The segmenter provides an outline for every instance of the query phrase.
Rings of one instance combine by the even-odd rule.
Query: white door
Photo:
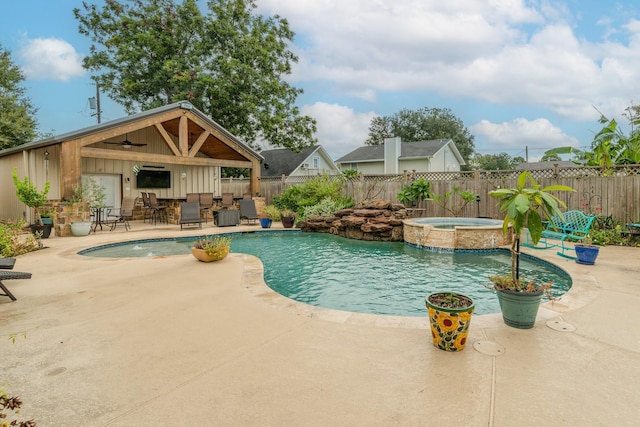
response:
[[[93,178],[97,183],[105,188],[105,206],[116,208],[120,208],[122,198],[121,185],[121,175],[117,174],[85,174],[82,178]]]

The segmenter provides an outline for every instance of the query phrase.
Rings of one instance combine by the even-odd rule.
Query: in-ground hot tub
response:
[[[511,237],[510,233],[505,236],[502,229],[504,221],[484,218],[460,218],[432,217],[430,218],[418,218],[404,220],[403,234],[405,242],[421,247],[425,247],[441,249],[491,249],[511,244]]]

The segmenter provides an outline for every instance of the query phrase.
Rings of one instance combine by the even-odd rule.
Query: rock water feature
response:
[[[375,199],[368,201],[364,201],[355,207],[338,211],[332,217],[310,216],[300,226],[302,231],[309,232],[318,232],[329,233],[356,240],[381,241],[390,241],[399,242],[403,241],[403,220],[407,219],[407,212],[403,204],[393,204],[389,201]]]

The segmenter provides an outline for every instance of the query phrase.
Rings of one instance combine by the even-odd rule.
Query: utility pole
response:
[[[100,124],[101,122],[101,113],[100,96],[99,85],[96,81],[96,96],[91,98],[89,98],[89,105],[91,110],[96,110],[97,112],[93,114],[90,115],[94,116],[97,116],[97,123]]]

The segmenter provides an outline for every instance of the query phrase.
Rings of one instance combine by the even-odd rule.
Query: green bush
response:
[[[316,205],[327,198],[335,202],[341,206],[348,207],[353,206],[353,199],[346,197],[342,194],[342,187],[344,183],[344,178],[332,178],[327,175],[322,175],[309,180],[302,184],[297,184],[287,189],[279,196],[273,197],[273,204],[280,209],[288,209],[295,212],[300,217],[304,217],[305,208]]]
[[[319,203],[315,205],[306,207],[303,213],[303,219],[313,215],[317,215],[325,217],[333,216],[336,211],[350,207],[341,202],[335,201],[330,198],[326,198]]]
[[[0,224],[0,257],[11,257],[37,250],[43,247],[41,242],[32,233],[23,233],[23,229],[25,226],[25,222],[21,220],[17,222],[7,221]]]

